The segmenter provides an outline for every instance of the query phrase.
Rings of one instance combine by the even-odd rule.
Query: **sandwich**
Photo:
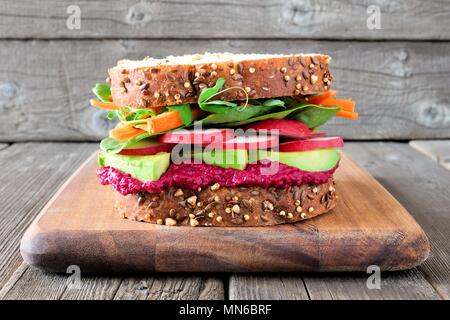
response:
[[[140,61],[120,60],[117,65],[109,69],[106,83],[97,83],[93,90],[97,98],[90,101],[92,106],[107,110],[106,117],[118,123],[100,143],[98,176],[101,184],[113,186],[116,196],[115,209],[121,217],[135,221],[171,226],[239,227],[266,226],[302,221],[330,211],[335,207],[338,199],[333,176],[339,165],[343,139],[337,136],[329,138],[320,132],[320,127],[335,116],[354,120],[358,118],[353,100],[337,98],[337,92],[330,89],[333,79],[329,69],[331,57],[321,54],[269,55],[262,54],[205,53],[156,59],[147,57]]]

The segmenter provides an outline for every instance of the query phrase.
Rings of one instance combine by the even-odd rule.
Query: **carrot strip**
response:
[[[168,111],[160,114],[154,117],[149,118],[145,119],[148,121],[144,124],[136,125],[135,127],[146,131],[151,134],[159,133],[173,129],[182,126],[183,124],[179,111]],[[198,119],[201,116],[202,112],[199,108],[192,110],[192,115],[194,119]]]
[[[179,111],[168,111],[160,114],[156,116],[147,119],[147,131],[152,134],[154,133],[158,133],[177,128],[183,125],[183,124]]]
[[[134,128],[132,124],[128,124],[130,125],[124,125],[120,126],[120,125],[114,129],[110,131],[110,137],[117,140],[128,140],[133,138],[140,134],[146,132],[143,130],[138,128]]]
[[[324,100],[332,99],[333,98],[337,95],[337,91],[331,90],[328,91],[324,93],[316,96],[309,97],[306,99],[309,103],[319,105],[321,105]]]
[[[112,103],[108,103],[104,102],[98,100],[90,99],[90,104],[93,106],[101,108],[107,110],[111,111],[114,110],[119,110],[122,108]]]
[[[353,100],[347,99],[327,99],[321,102],[322,107],[323,106],[330,106],[328,107],[335,106],[339,106],[342,110],[352,112],[354,112],[355,108],[355,103]]]
[[[356,112],[354,112],[342,110],[338,112],[337,111],[336,116],[337,116],[354,120],[357,120],[358,118],[358,113]]]

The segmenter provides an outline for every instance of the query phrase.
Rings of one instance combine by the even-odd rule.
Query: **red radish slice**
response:
[[[279,137],[275,135],[276,136],[267,136],[249,135],[247,136],[238,136],[230,140],[225,141],[223,147],[228,150],[242,150],[240,149],[249,150],[256,150],[269,149],[279,146]]]
[[[234,129],[219,129],[191,130],[181,129],[175,131],[163,134],[159,139],[160,142],[168,143],[181,144],[190,144],[206,146],[212,144],[216,144],[221,145],[225,141],[234,138]]]
[[[279,152],[293,152],[314,150],[318,149],[327,148],[340,148],[344,146],[343,138],[339,137],[323,137],[319,138],[315,138],[306,140],[297,140],[283,143],[279,145]]]
[[[291,137],[301,139],[306,139],[310,138],[313,133],[305,124],[296,120],[280,119],[270,119],[253,123],[246,126],[245,127],[246,130],[250,129],[254,129],[258,132],[264,130],[270,134],[279,134],[280,136]],[[277,133],[271,131],[277,130]]]
[[[161,143],[156,141],[150,140],[141,140],[120,151],[118,154],[123,155],[137,156],[152,155],[162,152],[170,152],[176,144],[171,144]]]

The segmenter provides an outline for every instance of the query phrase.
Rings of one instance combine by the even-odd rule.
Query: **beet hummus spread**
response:
[[[280,163],[276,163],[278,166],[276,174],[261,174],[265,170],[275,163],[268,161],[260,162],[247,165],[246,170],[240,170],[229,168],[224,168],[203,163],[199,164],[184,163],[178,164],[171,164],[168,170],[161,176],[159,180],[142,182],[119,170],[108,166],[102,167],[97,171],[97,175],[100,179],[103,185],[111,185],[123,195],[141,192],[158,193],[164,190],[172,187],[192,189],[193,190],[218,183],[222,186],[228,187],[247,186],[257,186],[265,188],[270,186],[280,188],[286,188],[292,185],[299,186],[306,183],[317,184],[326,183],[333,174],[337,167],[330,170],[317,172],[308,172]]]

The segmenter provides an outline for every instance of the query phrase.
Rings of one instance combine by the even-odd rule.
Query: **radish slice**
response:
[[[120,151],[118,154],[123,155],[137,156],[152,155],[162,152],[170,152],[176,144],[170,144],[162,143],[152,140],[141,140]]]
[[[238,136],[230,140],[225,141],[223,147],[228,150],[232,149],[233,150],[238,150],[242,149],[247,150],[255,150],[270,149],[279,146],[279,137],[275,135],[273,136],[267,136],[249,135],[247,136]]]
[[[181,129],[175,131],[163,134],[159,139],[160,142],[168,143],[181,144],[189,144],[206,146],[211,144],[216,145],[222,145],[224,141],[234,138],[234,129],[219,129],[191,130]]]
[[[305,140],[297,140],[283,143],[279,145],[280,152],[293,152],[314,150],[318,149],[327,148],[340,148],[344,146],[343,138],[339,137],[319,137],[321,138],[316,138]]]
[[[258,132],[263,130],[268,133],[273,135],[277,134],[281,136],[294,138],[301,139],[306,139],[310,138],[315,134],[305,124],[296,120],[280,119],[270,119],[253,123],[246,126],[245,127],[246,130],[250,129],[254,129]]]

